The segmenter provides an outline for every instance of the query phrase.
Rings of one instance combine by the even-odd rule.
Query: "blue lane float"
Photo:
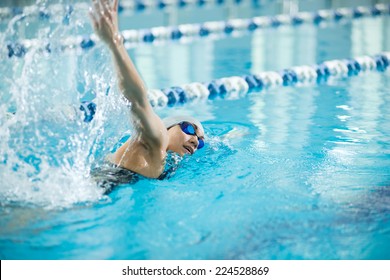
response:
[[[148,91],[148,100],[153,107],[168,107],[179,106],[197,100],[213,100],[217,98],[221,98],[236,99],[244,96],[253,91],[259,92],[265,89],[281,86],[310,85],[327,82],[331,78],[349,77],[372,71],[385,71],[389,68],[390,58],[390,52],[385,52],[372,56],[363,56],[352,59],[332,60],[323,62],[319,64],[311,66],[297,66],[277,72],[270,71],[240,76],[234,76],[217,79],[207,83],[200,83],[196,82],[179,86],[175,86],[164,89],[153,89]],[[88,122],[92,121],[96,111],[96,105],[91,101],[81,103],[80,110],[84,112],[84,121]]]
[[[8,53],[8,57],[10,58],[14,56],[17,57],[23,57],[25,54],[27,50],[25,46],[21,44],[17,43],[10,43],[8,44],[7,45]]]
[[[269,17],[255,17],[247,19],[233,19],[225,21],[216,21],[193,24],[186,24],[175,26],[164,26],[147,29],[133,30],[124,30],[122,34],[126,48],[140,44],[147,43],[147,44],[171,40],[178,41],[184,39],[188,42],[189,39],[202,38],[214,35],[214,37],[229,36],[232,34],[237,34],[254,31],[261,28],[276,28],[283,25],[289,25],[294,26],[304,24],[321,24],[324,22],[340,22],[340,20],[352,20],[363,17],[371,17],[390,14],[390,5],[378,4],[372,7],[342,8],[334,10],[322,10],[314,12],[301,12],[294,15],[285,15],[285,14]],[[93,34],[89,36],[79,36],[66,38],[61,45],[57,47],[57,51],[72,50],[78,49],[85,50],[90,49],[97,44],[98,38]],[[31,48],[38,48],[45,53],[47,44],[43,45],[38,40],[25,40],[22,42],[14,42],[7,45],[8,49],[9,57],[21,57]],[[73,12],[73,8],[68,6],[67,11],[68,14]],[[55,51],[50,47],[50,52]]]
[[[84,113],[84,122],[91,122],[93,119],[96,112],[96,105],[94,102],[90,101],[83,101],[80,105],[79,109]]]

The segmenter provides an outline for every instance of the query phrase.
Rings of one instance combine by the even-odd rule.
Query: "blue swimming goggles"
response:
[[[185,122],[183,122],[179,123],[180,126],[182,131],[188,135],[192,135],[197,137],[198,141],[198,145],[197,149],[200,149],[204,147],[205,143],[204,144],[204,139],[199,137],[196,133],[196,131],[195,127],[192,123],[183,121]]]

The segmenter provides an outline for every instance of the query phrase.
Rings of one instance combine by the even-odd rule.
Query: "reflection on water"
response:
[[[333,129],[333,136],[330,142],[331,146],[326,149],[325,161],[317,167],[318,171],[312,176],[314,190],[336,202],[350,204],[359,203],[361,197],[378,188],[388,187],[390,183],[389,156],[383,145],[389,137],[381,125],[388,122],[388,115],[385,111],[386,106],[384,97],[387,93],[387,89],[383,87],[380,75],[370,75],[359,79],[363,79],[362,83],[350,82],[348,99],[341,102],[336,108],[338,120]]]

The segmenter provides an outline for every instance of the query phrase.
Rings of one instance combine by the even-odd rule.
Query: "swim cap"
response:
[[[204,130],[202,124],[196,119],[192,117],[188,116],[173,116],[165,118],[162,120],[166,128],[168,129],[184,121],[187,122],[189,122],[195,124],[199,130],[199,132],[200,130],[203,136],[204,134]]]

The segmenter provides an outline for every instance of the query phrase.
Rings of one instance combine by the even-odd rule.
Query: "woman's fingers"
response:
[[[108,5],[109,7],[110,5],[109,6],[110,2],[109,0],[100,0],[101,4],[104,6]]]
[[[114,12],[117,12],[118,10],[118,6],[119,0],[114,0],[113,8]]]
[[[107,19],[110,20],[112,19],[112,10],[110,5],[110,1],[108,0],[100,0],[99,2],[101,15]]]
[[[111,11],[110,2],[107,0],[101,0],[99,1],[100,5],[101,11],[105,14]]]
[[[117,5],[117,2],[112,2],[112,0],[92,0],[93,4],[89,11],[89,14],[94,30],[101,40],[109,44],[111,44],[117,40],[117,36],[118,30],[116,13],[114,10],[114,6]]]
[[[107,22],[112,22],[113,20],[113,10],[110,6],[110,1],[108,0],[92,0],[93,3],[92,8],[92,14],[90,11],[91,16],[93,16],[94,22],[96,25],[94,26],[99,26],[102,20],[106,21]]]

